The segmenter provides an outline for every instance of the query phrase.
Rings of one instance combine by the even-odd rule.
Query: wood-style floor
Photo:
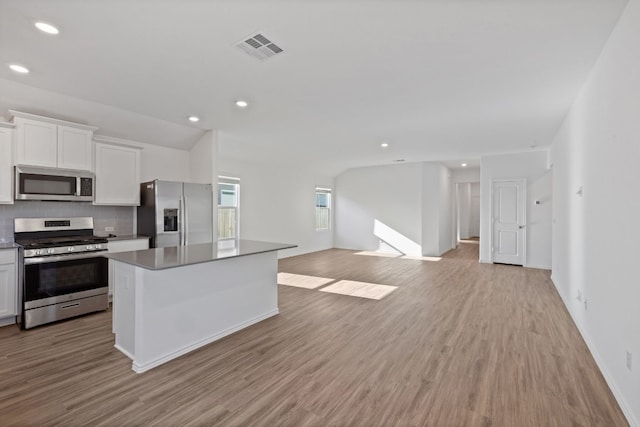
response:
[[[140,426],[544,426],[623,426],[627,423],[549,279],[549,271],[478,263],[478,244],[465,243],[436,262],[360,255],[344,250],[330,250],[279,261],[283,272],[398,286],[395,291],[378,301],[280,285],[280,315],[142,374],[133,373],[130,360],[113,348],[109,311],[22,332],[15,327],[0,328],[0,426]]]

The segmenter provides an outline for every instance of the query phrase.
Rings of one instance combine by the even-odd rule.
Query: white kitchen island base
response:
[[[213,261],[154,269],[119,260],[129,254],[144,253],[167,258],[168,249],[173,249],[177,259],[189,257],[188,250],[200,245],[177,248],[152,249],[109,256],[114,264],[115,283],[113,306],[115,347],[133,360],[132,368],[136,372],[141,373],[260,321],[278,314],[277,285],[277,251],[271,251],[239,256],[218,258]]]

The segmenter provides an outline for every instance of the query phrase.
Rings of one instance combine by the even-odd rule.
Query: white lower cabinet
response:
[[[17,312],[17,290],[16,263],[17,249],[2,249],[0,252],[0,326],[2,326],[15,323]]]
[[[122,252],[129,251],[148,249],[149,247],[149,238],[135,238],[137,239],[117,240],[113,240],[108,242],[108,253]],[[114,273],[113,268],[113,264],[110,260],[109,265],[109,300],[112,300],[114,286],[113,285]]]

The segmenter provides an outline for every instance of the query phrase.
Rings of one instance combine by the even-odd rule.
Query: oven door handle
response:
[[[49,256],[26,258],[24,260],[24,265],[42,264],[47,263],[63,261],[72,260],[91,258],[103,256],[108,251],[95,251],[91,252],[69,255],[63,255]]]

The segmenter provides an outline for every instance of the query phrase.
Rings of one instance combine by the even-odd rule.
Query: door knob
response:
[[[525,228],[525,225],[519,225],[519,229],[521,229]]]

